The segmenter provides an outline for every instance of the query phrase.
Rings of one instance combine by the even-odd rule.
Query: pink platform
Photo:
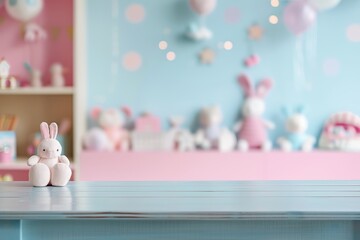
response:
[[[229,153],[209,152],[190,152],[184,153],[162,152],[149,152],[145,153],[135,152],[122,153],[100,152],[85,152],[81,153],[78,180],[93,181],[135,181],[166,180],[171,181],[182,180],[186,181],[201,180],[351,180],[360,179],[360,153],[332,152],[317,151],[309,153],[295,152],[290,153],[276,152],[265,153],[261,152],[253,152],[245,153],[233,152]]]

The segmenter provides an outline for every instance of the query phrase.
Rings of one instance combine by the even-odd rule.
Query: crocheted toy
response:
[[[331,150],[350,151],[360,151],[360,116],[355,114],[351,112],[339,112],[334,114],[328,119],[324,125],[319,142],[319,147],[323,149]]]
[[[272,81],[269,79],[265,79],[260,82],[254,90],[250,80],[246,75],[242,75],[237,79],[240,85],[243,89],[245,93],[246,98],[243,104],[242,108],[243,120],[238,122],[233,129],[238,133],[239,142],[237,147],[242,151],[246,151],[249,149],[256,149],[269,150],[272,148],[272,144],[267,135],[267,129],[271,129],[275,127],[273,123],[262,118],[262,114],[264,113],[265,109],[265,103],[264,98],[271,88],[272,86]]]
[[[310,151],[313,149],[315,142],[315,137],[310,135],[306,132],[308,128],[308,121],[304,113],[304,108],[300,106],[297,110],[292,111],[288,109],[284,109],[284,112],[287,118],[285,122],[285,129],[287,130],[287,134],[285,136],[278,138],[277,142],[280,147],[283,151],[299,150],[306,151]]]
[[[109,141],[108,142],[109,146],[105,148],[108,150],[128,150],[130,147],[129,139],[129,135],[128,131],[124,127],[125,121],[119,110],[112,108],[104,110],[98,108],[94,108],[91,113],[92,117],[97,121],[101,129],[103,130]],[[122,110],[125,114],[129,112]]]
[[[200,113],[200,129],[196,132],[195,137],[195,144],[199,147],[203,149],[217,149],[221,151],[228,151],[233,149],[236,143],[236,139],[233,133],[228,129],[222,125],[223,116],[220,107],[216,106],[207,107],[202,109]]]
[[[39,187],[50,185],[57,186],[65,186],[70,179],[72,172],[69,166],[70,163],[67,157],[61,154],[62,148],[61,144],[56,140],[56,138],[58,131],[58,126],[54,122],[50,124],[50,129],[46,122],[42,122],[40,125],[42,139],[38,147],[38,155],[34,155],[29,158],[27,162],[28,165],[31,166],[29,173],[29,179],[30,183],[34,186]]]

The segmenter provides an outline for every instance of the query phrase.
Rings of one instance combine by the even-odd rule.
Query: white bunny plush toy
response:
[[[36,187],[41,187],[49,185],[58,186],[65,186],[70,179],[72,172],[69,166],[70,164],[69,160],[65,155],[61,155],[62,147],[60,143],[56,139],[58,131],[58,127],[56,123],[50,123],[50,128],[46,122],[42,122],[40,125],[42,139],[38,147],[38,155],[34,155],[29,158],[27,162],[28,165],[31,166],[29,173],[29,180],[32,185]]]
[[[267,135],[267,130],[275,127],[273,123],[267,120],[263,119],[262,116],[265,110],[265,103],[264,99],[267,94],[272,86],[272,81],[269,79],[265,79],[259,82],[259,84],[253,89],[250,79],[245,75],[241,75],[238,79],[239,84],[243,89],[245,93],[245,100],[243,104],[242,109],[243,119],[235,125],[234,129],[238,134],[239,141],[238,144],[238,149],[242,151],[246,151],[249,149],[260,149],[266,151],[270,150],[272,148],[272,144]]]

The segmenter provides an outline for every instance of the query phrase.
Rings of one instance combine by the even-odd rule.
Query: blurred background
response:
[[[228,0],[224,1],[208,0],[109,0],[105,1],[95,0],[2,0],[0,8],[0,88],[0,175],[2,180],[27,180],[26,158],[38,152],[36,148],[40,140],[39,125],[42,121],[57,122],[59,126],[58,139],[64,147],[63,153],[71,159],[74,180],[228,180],[359,179],[360,175],[356,172],[360,159],[360,106],[357,101],[360,84],[360,1],[356,0]]]

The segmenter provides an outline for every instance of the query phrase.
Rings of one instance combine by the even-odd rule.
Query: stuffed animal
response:
[[[96,120],[102,130],[103,130],[109,141],[108,142],[109,146],[105,149],[112,150],[129,150],[130,146],[129,137],[129,133],[124,127],[125,121],[119,110],[112,108],[104,110],[98,108],[94,108],[91,113],[94,120]],[[99,134],[92,134],[93,137],[100,136]],[[127,113],[124,111],[125,115]]]
[[[185,129],[184,130],[181,126],[184,121],[182,117],[171,117],[170,120],[171,129],[168,131],[169,139],[171,142],[170,150],[181,151],[181,152],[186,151],[191,151],[195,149],[194,139],[193,135],[189,130]]]
[[[287,130],[287,134],[285,136],[278,138],[277,142],[281,150],[286,151],[296,150],[309,151],[313,149],[315,142],[315,137],[310,135],[306,132],[308,128],[308,121],[304,113],[304,107],[300,107],[294,111],[290,111],[289,109],[284,109],[284,112],[287,118],[285,122],[285,129]]]
[[[199,121],[200,125],[200,129],[196,132],[195,137],[195,144],[199,147],[203,149],[217,149],[221,151],[229,151],[233,149],[236,143],[236,139],[233,133],[227,128],[222,126],[222,122],[223,118],[222,113],[220,107],[216,106],[211,106],[202,109],[200,113],[200,117]]]
[[[57,87],[64,87],[65,85],[65,80],[64,76],[65,70],[63,66],[59,63],[55,63],[51,66],[50,70],[51,76],[51,80],[52,86]]]
[[[326,122],[323,128],[319,142],[319,147],[323,149],[331,150],[350,151],[360,151],[360,116],[355,114],[351,112],[339,112],[332,115]]]
[[[40,125],[42,139],[38,147],[38,155],[34,155],[29,158],[27,162],[28,165],[31,166],[29,173],[29,180],[32,185],[36,187],[41,187],[49,185],[58,186],[65,186],[70,179],[72,172],[70,168],[70,163],[69,159],[65,155],[61,155],[62,147],[60,143],[56,139],[58,131],[58,126],[54,122],[50,124],[50,129],[46,122],[42,122]]]
[[[262,116],[265,110],[265,103],[264,99],[267,94],[272,86],[272,81],[269,79],[264,79],[258,84],[256,88],[253,88],[250,80],[246,75],[241,75],[238,79],[239,84],[243,88],[246,97],[242,107],[243,120],[238,122],[233,129],[238,133],[239,142],[237,147],[242,151],[246,151],[249,149],[261,149],[266,151],[272,149],[272,144],[267,135],[267,129],[274,129],[274,124],[268,120],[264,120]]]

